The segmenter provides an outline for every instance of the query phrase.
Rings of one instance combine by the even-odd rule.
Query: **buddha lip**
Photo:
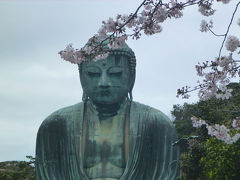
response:
[[[105,95],[109,95],[110,93],[110,91],[108,90],[102,90],[98,92],[100,93],[100,94],[104,96]]]

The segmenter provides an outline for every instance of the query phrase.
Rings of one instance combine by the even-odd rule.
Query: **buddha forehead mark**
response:
[[[102,66],[104,66],[105,67],[107,63],[107,60],[105,59],[103,60],[102,61]]]

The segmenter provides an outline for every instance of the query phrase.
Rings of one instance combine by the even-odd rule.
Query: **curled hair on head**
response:
[[[128,57],[129,61],[130,71],[131,75],[134,75],[135,77],[136,67],[136,58],[134,53],[132,52],[125,51],[121,49],[115,49],[117,50],[112,50],[110,51],[110,55],[124,55]],[[78,67],[80,74],[82,70],[82,64],[85,62],[81,62],[83,63],[78,64]]]

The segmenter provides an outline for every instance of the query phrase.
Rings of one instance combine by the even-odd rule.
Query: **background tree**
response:
[[[0,162],[0,180],[33,180],[35,179],[34,164],[34,158],[30,156],[28,156],[26,157],[30,160],[28,161],[10,161]]]
[[[196,139],[190,139],[188,148],[182,151],[180,164],[181,168],[181,179],[212,179],[216,180],[227,179],[239,179],[240,164],[240,139],[233,144],[227,144],[219,140],[214,137],[210,137],[207,133],[206,125],[199,128],[192,128],[191,125],[192,124],[191,117],[196,116],[203,118],[210,124],[216,124],[214,123],[224,124],[228,127],[232,126],[230,119],[236,116],[240,115],[240,83],[229,83],[229,88],[233,89],[232,96],[227,100],[217,99],[214,97],[206,101],[201,101],[195,104],[175,105],[172,113],[175,117],[174,123],[177,131],[180,137],[185,137],[193,135],[197,135],[202,138]],[[190,127],[190,129],[186,129]]]

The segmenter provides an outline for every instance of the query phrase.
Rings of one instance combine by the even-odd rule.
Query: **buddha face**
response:
[[[92,61],[88,63],[82,63],[82,70],[80,76],[83,89],[87,96],[96,103],[101,104],[112,104],[121,102],[127,95],[131,87],[131,83],[132,79],[129,66],[128,57],[123,55],[114,55],[110,54],[106,59],[103,59],[96,62]]]

